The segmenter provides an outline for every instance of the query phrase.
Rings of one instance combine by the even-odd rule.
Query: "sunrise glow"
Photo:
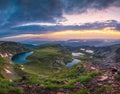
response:
[[[112,30],[105,29],[101,30],[75,30],[77,31],[69,30],[63,31],[51,33],[41,34],[23,34],[15,36],[7,37],[3,38],[4,40],[15,39],[21,39],[21,38],[23,39],[36,38],[37,40],[42,39],[57,40],[62,40],[77,39],[120,39],[120,32],[115,30]]]

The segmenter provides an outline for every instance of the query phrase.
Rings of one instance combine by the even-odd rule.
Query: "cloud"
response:
[[[16,36],[12,36],[3,38],[0,39],[3,40],[10,40],[14,41],[12,40],[19,41],[28,41],[26,42],[31,41],[48,41],[46,40],[51,41],[63,40],[78,39],[120,39],[120,32],[119,32],[115,30],[103,29],[105,30],[78,30],[76,31],[72,30],[68,30],[61,32],[55,32],[44,34],[21,34]]]
[[[73,30],[74,32],[78,30],[83,30],[81,31],[86,30],[101,30],[102,33],[102,30],[106,29],[106,30],[110,29],[108,30],[113,30],[120,31],[120,22],[118,22],[114,20],[107,20],[109,21],[101,22],[87,23],[80,25],[64,25],[66,26],[58,24],[52,24],[54,25],[50,24],[46,24],[48,25],[41,23],[43,24],[39,23],[34,24],[36,23],[24,24],[26,25],[22,24],[21,26],[14,27],[8,30],[1,30],[0,35],[1,38],[4,37],[17,35],[22,34],[42,34],[46,33],[59,32],[70,30]]]
[[[87,11],[88,9],[92,8],[100,10],[105,8],[113,6],[118,7],[120,6],[120,0],[0,0],[0,16],[1,14],[0,22],[3,23],[6,21],[7,21],[7,24],[12,25],[10,24],[15,24],[29,22],[54,22],[61,21],[63,18],[63,12],[67,14],[82,13]]]
[[[62,20],[62,7],[63,9],[62,5],[61,0],[0,0],[0,13],[1,19],[0,17],[0,22],[3,23],[6,21],[7,21],[7,26],[8,24],[11,25],[20,23],[29,22],[33,22],[34,20],[34,22],[38,21],[45,22],[54,22],[61,18]]]
[[[64,4],[64,8],[65,12],[72,14],[70,13],[76,13],[74,12],[78,13],[82,13],[87,11],[87,9],[92,8],[98,9],[99,10],[107,8],[112,6],[119,7],[120,7],[120,0],[63,0]]]
[[[54,32],[68,30],[79,30],[102,29],[108,27],[109,27],[116,30],[120,30],[120,23],[116,22],[117,21],[105,22],[100,22],[88,23],[81,25],[67,25],[65,26],[59,23],[64,21],[67,19],[62,15],[65,14],[69,15],[73,14],[77,14],[76,13],[80,14],[84,12],[88,12],[89,9],[101,10],[105,9],[109,7],[120,7],[120,0],[0,0],[0,37],[4,37],[13,35],[24,34],[31,34],[35,33],[36,34]],[[80,19],[82,19],[81,17]],[[26,23],[26,27],[25,25]],[[21,26],[22,25],[24,26]]]
[[[0,25],[2,26],[8,23],[8,20],[11,18],[12,14],[16,12],[17,10],[17,6],[14,4],[16,4],[16,0],[11,0],[14,2],[12,2],[9,0],[0,0]]]
[[[38,21],[45,22],[55,22],[57,18],[61,18],[62,16],[62,6],[60,0],[18,0],[17,6],[19,7],[18,11],[15,12],[17,13],[14,13],[9,21],[11,22],[18,23],[31,22],[35,21],[34,22]]]
[[[11,28],[11,30],[21,30],[25,31],[23,30],[34,31],[39,31],[37,32],[42,31],[44,32],[45,31],[51,31],[55,32],[55,31],[70,30],[90,30],[90,29],[94,30],[99,29],[97,30],[103,29],[108,27],[112,29],[113,29],[113,26],[115,30],[119,30],[120,28],[119,29],[120,23],[120,22],[118,22],[115,20],[108,20],[104,22],[97,22],[91,23],[87,23],[79,25],[65,25],[61,24],[57,23],[59,24],[45,23],[30,23],[19,25],[15,27]]]

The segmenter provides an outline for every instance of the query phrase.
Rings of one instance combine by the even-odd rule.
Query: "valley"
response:
[[[120,60],[119,62],[120,54],[120,45],[114,45],[101,47],[89,46],[79,46],[75,47],[67,46],[62,46],[59,44],[52,43],[40,45],[33,47],[29,47],[23,44],[14,42],[0,42],[0,94],[39,94],[52,94],[97,94],[99,91],[99,94],[119,94],[120,88],[119,89],[120,83],[119,85],[120,77]]]

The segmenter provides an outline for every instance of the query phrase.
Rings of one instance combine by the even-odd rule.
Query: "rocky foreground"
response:
[[[19,83],[14,84],[14,87],[22,87],[24,89],[25,93],[26,94],[120,94],[120,68],[119,64],[115,65],[117,64],[108,64],[107,67],[105,62],[102,64],[96,64],[88,62],[87,63],[86,61],[85,66],[86,71],[92,71],[96,70],[102,72],[94,78],[92,80],[85,84],[81,84],[80,82],[76,82],[76,83],[73,88],[69,89],[61,89],[63,88],[59,89],[40,89],[40,84],[24,84],[24,81],[30,78],[28,77],[23,77]],[[77,92],[81,90],[87,90],[85,93],[84,91],[80,93],[81,92]],[[13,91],[12,93],[10,92],[9,94],[13,94]],[[59,80],[58,83],[59,84],[60,84]],[[68,93],[71,92],[73,93]],[[78,68],[77,66],[76,68]]]
[[[104,63],[103,65],[101,64],[99,65],[98,63],[97,65],[93,65],[96,69],[101,71],[101,74],[92,79],[89,83],[86,84],[86,87],[89,88],[90,88],[90,90],[89,94],[120,94],[120,80],[119,82],[120,78],[119,79],[120,75],[120,66],[119,64],[115,65],[117,64],[108,64],[107,67]]]

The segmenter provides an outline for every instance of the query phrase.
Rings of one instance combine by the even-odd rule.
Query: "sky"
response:
[[[120,0],[0,0],[0,40],[3,41],[17,41],[21,42],[26,41],[49,41],[47,40],[54,41],[62,40],[79,39],[120,39]]]

